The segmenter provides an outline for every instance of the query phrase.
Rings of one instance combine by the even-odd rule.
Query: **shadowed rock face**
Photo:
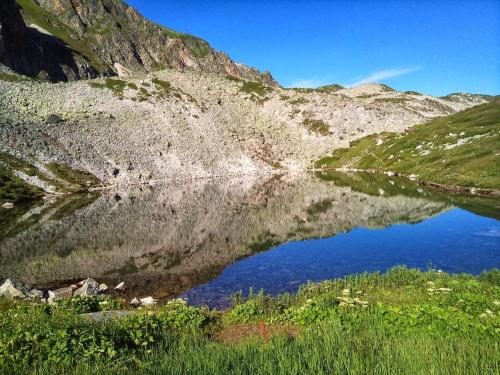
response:
[[[417,222],[448,209],[449,205],[422,198],[399,195],[389,197],[368,195],[309,176],[298,178],[285,176],[265,179],[227,180],[202,180],[194,183],[140,188],[127,191],[106,192],[91,204],[65,216],[48,213],[40,217],[36,223],[0,241],[0,275],[12,277],[40,286],[89,277],[111,284],[125,280],[132,294],[151,294],[157,297],[165,297],[185,291],[216,276],[228,265],[241,258],[267,249],[282,242],[330,236],[359,227],[382,227],[401,222]],[[18,224],[28,220],[32,213],[24,214]]]
[[[81,56],[73,52],[63,41],[52,35],[41,32],[35,28],[27,26],[20,12],[20,8],[14,0],[3,0],[0,6],[0,62],[18,73],[33,77],[55,81],[63,81],[87,78],[94,78],[98,76],[97,71]]]
[[[150,22],[122,1],[98,0],[17,0],[2,0],[0,15],[1,38],[0,45],[0,62],[21,74],[53,81],[63,81],[94,78],[100,75],[127,75],[133,73],[145,73],[167,68],[199,71],[233,75],[237,77],[261,81],[271,85],[277,85],[269,73],[261,74],[258,70],[233,62],[226,54],[213,50],[206,41],[189,35],[178,33]]]

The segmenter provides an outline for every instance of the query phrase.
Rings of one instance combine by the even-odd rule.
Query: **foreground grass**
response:
[[[364,274],[326,282],[304,285],[297,294],[273,297],[260,293],[245,298],[235,295],[233,308],[224,312],[210,311],[204,308],[189,307],[180,301],[174,301],[161,308],[141,312],[126,319],[96,323],[77,314],[82,312],[119,308],[119,302],[102,298],[98,300],[77,298],[55,307],[30,306],[19,304],[0,304],[5,310],[0,316],[0,373],[74,373],[230,374],[497,374],[500,370],[499,338],[500,334],[500,271],[494,270],[478,276],[459,275],[395,268],[384,274]],[[259,326],[258,333],[236,341],[227,340],[226,332],[252,325]],[[270,334],[277,327],[293,326],[295,330],[276,330],[277,334]],[[293,335],[279,334],[292,331]]]
[[[337,150],[330,156],[320,160],[314,165],[318,168],[341,168],[378,169],[418,175],[420,179],[450,185],[485,188],[500,188],[500,98],[496,97],[489,103],[477,106],[450,116],[435,119],[431,123],[412,127],[403,134],[387,133],[372,135],[351,143],[351,148]]]

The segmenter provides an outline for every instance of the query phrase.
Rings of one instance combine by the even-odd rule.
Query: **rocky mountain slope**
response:
[[[0,151],[22,160],[53,179],[47,164],[53,162],[91,173],[105,184],[121,184],[180,178],[196,178],[220,175],[237,175],[257,173],[272,173],[278,170],[296,171],[311,167],[315,161],[339,147],[347,147],[349,142],[371,134],[389,131],[400,132],[415,124],[425,123],[434,117],[446,115],[486,101],[483,97],[467,96],[459,102],[413,93],[397,92],[382,85],[371,84],[351,89],[285,89],[218,74],[165,70],[155,73],[128,77],[124,79],[105,79],[55,84],[29,81],[6,71],[0,81]],[[40,176],[29,181],[47,190],[46,178]],[[3,159],[4,166],[10,162]]]
[[[271,85],[277,85],[269,73],[262,74],[257,70],[234,62],[224,53],[216,51],[205,41],[190,35],[179,33],[148,21],[134,9],[121,0],[7,0],[2,0],[0,7],[0,62],[18,72],[29,76],[52,81],[62,81],[93,78],[102,75],[115,75],[124,76],[134,73],[146,73],[166,68],[179,69],[228,74],[247,79],[261,81]]]

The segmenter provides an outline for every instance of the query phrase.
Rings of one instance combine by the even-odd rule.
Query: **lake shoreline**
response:
[[[500,189],[470,187],[442,184],[431,181],[419,179],[417,175],[394,171],[388,171],[381,169],[375,169],[371,168],[367,169],[353,168],[315,168],[309,170],[314,173],[329,172],[336,172],[349,174],[352,173],[363,173],[380,174],[392,177],[402,177],[414,182],[419,185],[426,186],[434,189],[452,193],[466,194],[475,195],[495,197],[500,196]]]

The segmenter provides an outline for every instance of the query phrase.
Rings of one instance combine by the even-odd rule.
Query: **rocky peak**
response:
[[[232,75],[241,78],[260,81],[273,86],[277,85],[271,75],[232,61],[226,54],[215,50],[204,40],[187,34],[182,34],[151,22],[121,0],[17,0],[21,14],[15,0],[2,0],[2,14],[0,20],[0,28],[3,37],[21,44],[28,44],[47,52],[52,52],[52,46],[57,44],[59,49],[55,55],[43,62],[30,51],[27,59],[31,60],[31,66],[18,66],[15,61],[19,57],[14,42],[3,45],[0,40],[0,62],[23,74],[55,81],[97,77],[101,75],[116,75],[123,76],[135,73],[146,73],[167,68]],[[22,29],[23,33],[15,32],[12,24],[5,32],[3,26],[10,19],[16,19],[16,27]],[[63,71],[56,74],[55,67]]]

